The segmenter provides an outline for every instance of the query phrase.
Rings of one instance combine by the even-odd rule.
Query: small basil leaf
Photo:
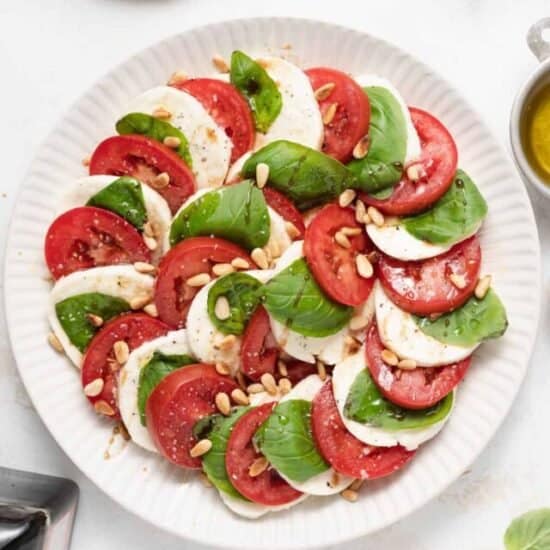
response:
[[[166,137],[177,137],[180,141],[180,145],[174,150],[185,162],[190,167],[192,167],[192,161],[187,138],[180,130],[169,123],[144,113],[130,113],[119,120],[116,124],[116,130],[120,135],[135,134],[143,135],[162,143]]]
[[[400,180],[403,170],[407,145],[407,138],[406,121],[399,103],[393,94],[384,87],[371,86],[363,89],[369,98],[371,109],[371,115],[368,132],[369,138],[369,146],[367,155],[361,159],[354,159],[348,164],[348,168],[357,178],[357,188],[370,193],[380,191],[392,186]]]
[[[332,201],[346,189],[354,186],[355,178],[345,166],[336,160],[320,152],[299,144],[283,140],[279,140],[269,144],[252,155],[243,166],[242,173],[245,177],[254,178],[256,171],[256,166],[260,163],[264,163],[269,166],[268,185],[287,196],[299,209],[303,210]]]
[[[499,337],[503,335],[507,328],[508,324],[505,308],[494,291],[490,289],[482,300],[472,297],[461,307],[434,320],[414,316],[416,323],[424,333],[443,343],[465,347],[473,346],[485,340]]]
[[[216,425],[223,417],[221,414],[215,414],[206,416],[199,419],[194,425],[192,431],[193,437],[198,440],[204,439],[208,437]]]
[[[207,306],[210,319],[216,328],[224,334],[242,334],[251,316],[258,305],[260,299],[258,291],[262,284],[255,278],[243,273],[232,273],[218,279],[210,289],[208,295]],[[222,296],[226,298],[229,304],[230,316],[225,319],[219,319],[216,314],[216,303]]]
[[[350,389],[344,408],[344,413],[346,417],[358,422],[389,431],[396,431],[408,429],[418,429],[430,426],[446,418],[452,408],[454,397],[453,393],[448,394],[445,398],[429,408],[421,410],[409,410],[398,406],[383,397],[366,368],[357,375]]]
[[[353,308],[335,302],[325,295],[311,273],[304,259],[299,259],[283,270],[270,280],[262,289],[264,307],[278,321],[294,331],[306,336],[323,337],[338,332],[349,320],[353,312]]]
[[[448,190],[433,206],[430,210],[416,216],[403,218],[402,222],[406,230],[416,238],[436,244],[453,244],[474,233],[487,213],[487,204],[472,180],[464,171],[458,170],[452,184]]]
[[[311,429],[311,403],[300,399],[296,399],[283,402],[277,405],[255,435],[255,441],[262,453],[279,473],[293,481],[302,482],[327,470],[329,466],[319,453],[315,445]]]
[[[542,508],[527,512],[513,520],[507,529],[504,536],[504,543],[506,550],[548,550],[550,547],[550,508]]]
[[[125,219],[139,230],[142,230],[144,225],[147,220],[147,213],[141,184],[135,179],[127,176],[123,176],[113,182],[92,196],[85,205],[92,206],[112,211]]]
[[[385,200],[389,198],[393,193],[394,187],[392,186],[373,193],[369,193],[370,196],[378,200]]]
[[[147,400],[154,389],[163,378],[180,367],[194,363],[195,361],[190,355],[166,355],[156,350],[146,365],[141,368],[139,377],[137,400],[141,423],[144,427],[146,424],[146,416],[145,411]]]
[[[59,302],[55,305],[56,315],[64,331],[73,345],[83,353],[95,334],[99,329],[93,326],[88,319],[89,314],[96,315],[107,321],[131,309],[129,304],[125,300],[100,293],[93,293],[81,294],[69,297]]]
[[[172,223],[170,231],[170,242],[172,246],[186,238],[196,236],[208,236],[212,235],[230,240],[248,249],[265,246],[270,237],[270,220],[264,195],[251,181],[244,181],[237,184],[219,188],[202,195],[178,213]]]
[[[254,116],[256,129],[265,134],[279,114],[282,108],[282,97],[276,84],[261,65],[240,51],[234,51],[231,57],[230,78],[231,83],[236,87],[247,100]]]

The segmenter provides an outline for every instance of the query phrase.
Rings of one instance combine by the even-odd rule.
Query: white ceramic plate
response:
[[[444,81],[423,64],[389,44],[366,34],[325,23],[306,20],[266,18],[234,21],[207,26],[169,38],[137,54],[104,77],[73,106],[40,149],[23,184],[13,216],[7,247],[5,284],[7,316],[14,354],[30,397],[49,430],[75,464],[117,502],[148,521],[175,534],[210,545],[260,549],[318,547],[358,537],[395,522],[441,492],[469,466],[491,438],[511,406],[526,371],[537,328],[541,284],[538,236],[532,211],[521,182],[501,148],[466,102]],[[303,66],[328,65],[352,73],[375,72],[390,79],[410,104],[426,109],[441,119],[457,141],[461,166],[474,177],[490,206],[489,215],[482,232],[485,272],[491,273],[509,314],[510,328],[503,339],[482,346],[459,393],[456,409],[447,427],[434,441],[422,448],[410,466],[393,478],[368,484],[357,503],[351,504],[340,498],[311,499],[287,512],[269,515],[255,523],[235,517],[225,509],[215,491],[205,489],[201,483],[166,462],[131,445],[109,461],[104,458],[111,427],[95,415],[82,396],[78,373],[64,358],[54,353],[47,344],[46,303],[50,286],[43,263],[43,238],[56,209],[56,195],[85,173],[81,162],[101,139],[113,133],[116,117],[127,100],[152,86],[165,82],[173,71],[181,68],[196,76],[212,73],[211,56],[218,53],[227,58],[235,47],[250,52],[272,51],[286,56]]]

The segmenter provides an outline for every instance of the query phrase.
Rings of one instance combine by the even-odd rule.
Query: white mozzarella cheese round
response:
[[[304,501],[308,496],[306,494],[287,504],[278,506],[268,506],[233,497],[219,490],[219,494],[224,504],[234,513],[242,517],[250,519],[256,519],[264,515],[269,512],[277,512],[286,510]]]
[[[226,176],[225,183],[228,184],[235,183],[242,180],[243,178],[241,173],[245,163],[252,156],[252,152],[248,151],[236,160],[230,167],[228,171]]]

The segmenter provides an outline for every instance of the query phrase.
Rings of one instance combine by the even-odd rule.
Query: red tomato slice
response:
[[[226,454],[226,469],[232,484],[239,493],[251,501],[268,506],[275,506],[290,503],[298,498],[303,494],[293,488],[273,469],[268,469],[253,478],[249,474],[249,469],[252,463],[261,455],[255,451],[252,439],[257,430],[269,416],[276,403],[268,403],[251,410],[241,417],[234,426],[228,442]]]
[[[478,236],[474,236],[458,244],[442,255],[427,260],[415,262],[408,262],[397,260],[381,254],[378,263],[378,273],[381,283],[392,301],[405,311],[424,316],[445,313],[459,307],[470,298],[474,291],[478,280],[482,255]],[[465,286],[462,290],[452,284],[449,278],[451,274],[464,276]]]
[[[137,229],[121,217],[107,210],[93,207],[79,207],[68,211],[56,218],[49,228],[45,240],[45,260],[52,275],[56,280],[75,271],[98,266],[131,263],[138,261],[151,262],[151,253],[145,244],[141,235]]]
[[[196,98],[205,108],[220,127],[224,129],[228,137],[232,140],[233,146],[231,156],[232,163],[252,148],[255,140],[255,129],[251,111],[247,103],[233,85],[216,79],[204,78],[195,78],[176,84],[175,87],[188,93]]]
[[[238,386],[230,377],[218,375],[213,365],[195,364],[172,372],[160,381],[149,397],[146,406],[147,428],[158,450],[167,460],[179,466],[189,468],[201,468],[201,457],[191,457],[190,451],[197,442],[193,434],[193,427],[198,420],[216,412],[215,399],[216,394],[222,392],[229,394]]]
[[[364,227],[355,220],[355,214],[353,208],[342,208],[335,204],[329,204],[318,213],[306,229],[304,244],[304,254],[316,280],[329,297],[338,302],[352,306],[358,306],[368,298],[374,283],[374,277],[367,279],[360,276],[357,271],[355,260],[357,254],[370,252],[375,249],[364,231]],[[350,237],[351,247],[345,248],[335,242],[335,234],[344,227],[361,229],[361,234]]]
[[[173,214],[177,211],[183,203],[195,190],[195,177],[185,162],[173,150],[159,142],[140,135],[122,135],[107,138],[97,146],[90,160],[89,171],[90,175],[100,174],[129,175],[151,186],[153,180],[160,173],[167,173],[170,177],[170,183],[161,189],[155,188],[166,200]]]
[[[269,187],[264,187],[262,191],[268,205],[287,221],[292,222],[299,232],[295,239],[303,239],[305,231],[305,225],[302,215],[290,200],[281,193]]]
[[[326,154],[331,156],[344,163],[351,160],[353,149],[359,140],[368,133],[370,118],[370,104],[367,96],[356,82],[343,72],[331,68],[319,67],[305,71],[315,91],[325,84],[333,83],[335,86],[327,97],[318,103],[323,116],[333,104],[338,104],[333,119],[324,127],[324,141],[322,150]]]
[[[381,342],[376,324],[372,323],[367,330],[366,353],[370,373],[382,394],[389,400],[398,405],[410,409],[423,409],[433,405],[442,399],[453,390],[464,377],[471,363],[471,356],[455,364],[438,367],[420,367],[410,370],[404,370],[387,365],[380,356],[385,347]],[[379,380],[383,380],[384,384],[380,384]],[[388,385],[388,380],[392,381]]]
[[[186,285],[185,281],[192,276],[201,273],[210,273],[214,264],[221,263],[229,263],[235,258],[241,258],[247,261],[252,268],[256,267],[245,250],[230,242],[222,239],[209,237],[193,237],[180,242],[167,253],[160,262],[155,293],[155,303],[157,307],[160,319],[174,327],[184,327],[188,310],[191,301],[199,289]]]
[[[312,429],[317,447],[327,462],[340,474],[360,479],[374,479],[390,475],[403,467],[414,455],[416,451],[407,451],[403,446],[385,447],[375,447],[364,443],[357,439],[346,429],[338,411],[332,388],[332,382],[328,380],[317,394],[312,403]]]
[[[120,418],[117,402],[117,373],[121,367],[115,358],[113,347],[116,341],[125,341],[131,351],[146,342],[164,335],[171,329],[168,325],[144,313],[132,313],[119,316],[105,324],[94,337],[90,343],[83,360],[81,374],[82,387],[99,378],[102,379],[104,384],[102,392],[98,395],[87,399],[95,406],[97,412],[102,412],[102,408],[97,403],[101,401],[106,402],[112,410],[114,414],[106,414],[111,418],[116,419]]]
[[[312,374],[317,374],[318,372],[317,366],[314,364],[302,362],[302,361],[295,360],[286,363],[288,373],[286,377],[290,380],[293,386],[297,384],[302,380],[308,376]],[[328,371],[331,367],[326,367]]]
[[[419,163],[423,166],[426,176],[414,183],[404,176],[394,189],[392,194],[388,199],[378,200],[362,192],[360,197],[368,204],[376,207],[386,214],[401,216],[417,213],[429,207],[447,191],[452,182],[457,169],[458,155],[456,145],[451,135],[439,120],[423,110],[415,108],[409,108],[413,122],[420,139],[422,151]]]

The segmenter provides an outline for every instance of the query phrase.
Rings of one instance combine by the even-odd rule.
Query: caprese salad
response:
[[[201,469],[230,510],[249,518],[290,507],[310,495],[338,494],[354,502],[362,482],[393,474],[411,462],[418,448],[441,431],[452,413],[458,385],[470,368],[474,351],[485,340],[501,336],[507,328],[506,311],[483,268],[479,231],[489,208],[472,177],[459,166],[456,143],[441,121],[422,109],[407,106],[397,89],[386,79],[372,74],[353,76],[327,66],[304,70],[280,57],[253,57],[235,50],[229,64],[215,56],[219,74],[202,78],[174,72],[167,85],[158,86],[133,99],[114,124],[115,133],[100,143],[85,163],[90,174],[79,178],[59,202],[60,208],[45,237],[45,259],[54,282],[49,303],[50,344],[79,367],[83,392],[92,409],[104,419],[122,423],[134,443],[182,468]]]

